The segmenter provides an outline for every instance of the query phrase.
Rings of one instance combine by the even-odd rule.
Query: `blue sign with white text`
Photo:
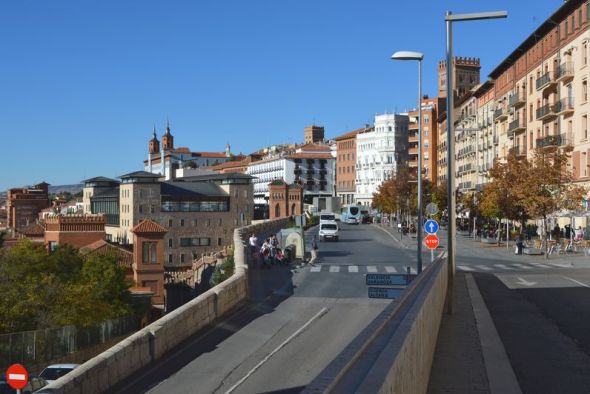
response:
[[[424,227],[426,233],[430,234],[434,234],[438,232],[439,228],[439,223],[434,220],[430,219],[425,222]]]
[[[401,288],[392,288],[372,287],[368,287],[368,297],[371,298],[392,299],[399,298],[405,289]]]

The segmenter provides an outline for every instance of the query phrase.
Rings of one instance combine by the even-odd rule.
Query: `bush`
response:
[[[235,266],[234,261],[234,255],[230,255],[225,258],[223,263],[215,266],[215,271],[212,276],[211,281],[211,285],[214,286],[221,283],[233,275]]]

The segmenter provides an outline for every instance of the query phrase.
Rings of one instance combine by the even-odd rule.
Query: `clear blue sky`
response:
[[[50,1],[4,0],[0,6],[0,128],[2,136],[0,190],[45,181],[54,184],[76,183],[87,177],[102,175],[112,177],[141,168],[154,122],[160,136],[169,117],[176,146],[187,146],[193,150],[221,151],[229,141],[233,152],[249,152],[270,144],[301,141],[304,126],[314,123],[324,126],[329,138],[372,122],[374,114],[389,111],[403,111],[416,105],[417,67],[413,62],[392,62],[388,57],[396,50],[424,51],[424,94],[436,95],[438,61],[444,58],[445,34],[443,18],[446,10],[458,13],[507,9],[509,19],[455,24],[455,55],[481,57],[483,78],[561,4],[563,0],[390,0],[384,1],[320,0],[211,0],[207,1],[95,0]]]

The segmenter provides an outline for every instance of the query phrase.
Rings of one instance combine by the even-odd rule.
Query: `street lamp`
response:
[[[447,120],[447,163],[448,225],[448,290],[447,309],[448,313],[452,313],[452,291],[456,264],[455,261],[455,250],[456,238],[455,229],[456,225],[455,220],[456,213],[455,190],[454,155],[454,142],[453,119],[454,100],[452,88],[453,84],[453,71],[452,23],[456,22],[476,20],[506,18],[508,12],[502,11],[453,15],[449,10],[445,16],[446,28],[446,92],[447,98],[446,102]]]
[[[419,73],[418,80],[418,106],[419,110],[418,117],[419,126],[418,133],[418,188],[417,192],[418,196],[418,214],[417,237],[417,274],[422,273],[422,107],[421,103],[422,97],[422,66],[423,54],[418,52],[404,51],[400,51],[394,53],[391,57],[392,60],[414,60],[418,61],[418,69]]]

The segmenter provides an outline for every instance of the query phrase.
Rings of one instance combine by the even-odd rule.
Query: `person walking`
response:
[[[270,253],[271,263],[275,264],[277,262],[276,260],[276,256],[277,250],[279,246],[279,242],[276,236],[276,234],[274,234],[270,239]]]
[[[258,238],[257,238],[255,233],[252,233],[249,239],[250,254],[252,258],[253,257],[254,257],[258,247]]]
[[[315,262],[317,258],[318,254],[318,246],[315,234],[312,238],[311,247],[311,257],[308,263],[309,265],[314,266],[315,266]]]

